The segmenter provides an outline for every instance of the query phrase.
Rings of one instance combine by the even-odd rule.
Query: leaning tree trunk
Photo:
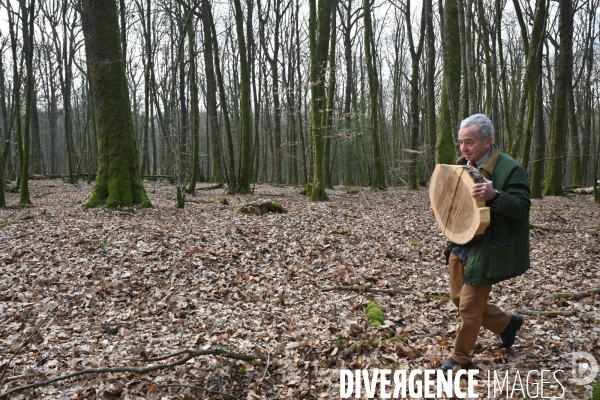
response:
[[[151,206],[140,175],[133,122],[121,46],[116,0],[82,0],[82,25],[84,36],[88,68],[90,73],[91,85],[100,137],[98,160],[98,171],[92,194],[85,207],[90,208],[105,204],[107,208],[115,208],[119,206],[132,206],[140,203],[144,207]]]

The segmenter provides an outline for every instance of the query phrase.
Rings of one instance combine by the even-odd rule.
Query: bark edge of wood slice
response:
[[[475,182],[469,171],[469,167],[456,165],[438,164],[432,174],[429,187],[430,205],[434,211],[436,222],[444,234],[451,242],[462,245],[467,243],[483,233],[490,223],[490,208],[485,206],[485,200],[475,200],[471,194]]]

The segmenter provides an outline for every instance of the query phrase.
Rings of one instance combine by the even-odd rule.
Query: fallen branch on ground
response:
[[[4,381],[4,377],[11,363],[16,356],[19,352],[31,339],[52,316],[54,316],[53,312],[63,303],[58,303],[44,318],[32,332],[28,336],[20,345],[6,364],[0,376],[0,388]]]
[[[236,396],[226,393],[208,389],[206,388],[192,385],[174,384],[170,384],[166,385],[160,385],[156,387],[160,389],[163,388],[169,388],[176,387],[187,388],[204,391],[208,394],[214,394],[229,398],[236,398]]]
[[[587,297],[591,297],[591,296],[600,294],[600,287],[596,287],[586,291],[574,292],[556,293],[552,293],[555,298],[569,299],[574,300],[579,300]]]
[[[155,371],[167,369],[184,364],[188,361],[198,356],[209,355],[219,356],[243,361],[266,360],[265,356],[239,354],[230,352],[220,349],[211,349],[201,350],[187,349],[178,352],[163,356],[150,358],[143,352],[141,353],[143,361],[148,362],[158,361],[186,354],[185,356],[173,362],[164,364],[152,365],[145,367],[127,367],[105,368],[96,368],[80,370],[72,373],[47,380],[17,387],[0,394],[0,399],[6,398],[8,395],[26,390],[48,385],[61,381],[87,374],[117,373],[128,372],[143,374]]]
[[[550,228],[532,224],[530,224],[530,229],[536,229],[544,231],[552,232],[565,233],[573,233],[576,231],[572,229],[554,228]]]
[[[575,316],[582,320],[587,321],[596,322],[600,322],[600,320],[589,315],[579,312],[572,310],[556,310],[550,311],[528,310],[518,310],[517,313],[522,315],[526,315],[538,317],[559,317],[557,316],[566,317],[571,317]]]
[[[330,287],[326,287],[319,290],[322,292],[326,292],[340,290],[360,292],[372,292],[377,293],[400,294],[409,295],[414,293],[405,290],[399,289],[387,289],[369,288],[365,288],[365,286],[334,286]]]

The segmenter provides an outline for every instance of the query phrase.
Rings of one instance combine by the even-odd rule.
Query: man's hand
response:
[[[493,182],[489,180],[484,177],[484,183],[480,183],[474,184],[472,193],[472,197],[478,199],[482,199],[487,201],[492,199],[495,197],[496,193],[494,189]]]

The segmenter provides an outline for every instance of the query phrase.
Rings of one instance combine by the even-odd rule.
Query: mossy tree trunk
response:
[[[88,208],[104,205],[111,209],[120,206],[132,206],[140,203],[144,208],[151,206],[140,175],[133,122],[123,59],[116,0],[82,0],[82,24],[85,42],[86,54],[100,137],[98,160],[98,171],[92,194],[84,208]]]
[[[442,16],[441,20],[443,24],[442,46],[443,76],[438,126],[438,135],[436,146],[436,163],[447,164],[454,164],[458,149],[456,143],[456,136],[458,120],[458,100],[460,96],[461,72],[461,45],[459,31],[458,4],[456,0],[446,0],[444,9],[439,11]]]
[[[564,195],[564,191],[562,186],[563,172],[564,140],[566,132],[566,124],[568,85],[572,78],[572,67],[573,57],[572,53],[573,21],[573,17],[571,0],[559,0],[559,22],[560,50],[556,74],[555,95],[555,103],[551,134],[550,155],[548,170],[548,175],[544,191],[544,195]]]
[[[313,164],[313,180],[307,191],[310,195],[311,201],[325,201],[329,200],[325,190],[325,171],[327,167],[324,163],[324,146],[322,120],[325,92],[325,76],[329,51],[329,43],[331,27],[331,13],[336,11],[333,7],[333,0],[313,0],[309,0],[309,33],[310,67],[311,109],[311,124]]]

